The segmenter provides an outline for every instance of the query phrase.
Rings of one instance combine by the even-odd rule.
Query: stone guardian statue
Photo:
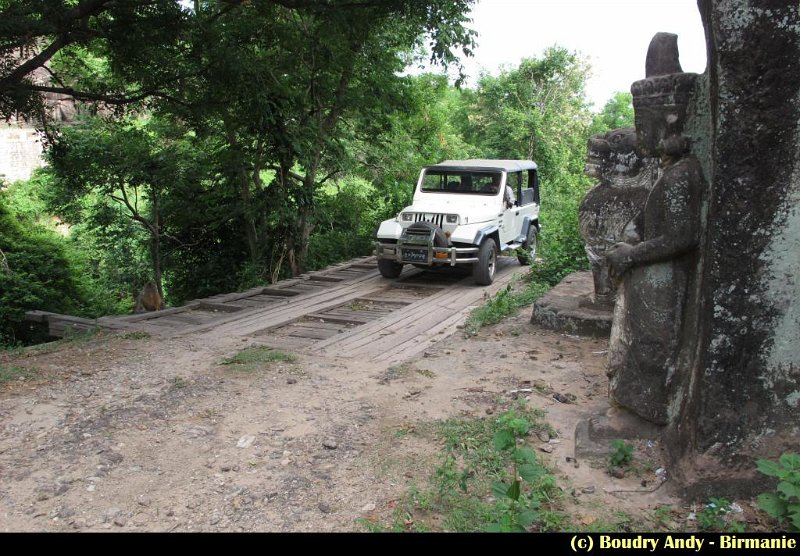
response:
[[[641,214],[650,191],[657,177],[658,165],[656,158],[643,158],[637,151],[636,134],[634,128],[621,128],[593,136],[588,140],[585,174],[600,181],[587,193],[579,208],[580,233],[586,244],[585,248],[592,268],[594,287],[594,303],[599,306],[613,307],[616,296],[616,282],[611,279],[605,256],[607,249],[619,242],[635,243],[641,240]]]
[[[701,200],[705,186],[700,164],[689,152],[689,141],[683,134],[687,110],[697,75],[683,72],[678,61],[677,35],[660,33],[652,39],[647,57],[646,78],[631,85],[638,147],[642,155],[660,158],[661,173],[647,199],[641,217],[642,239],[617,243],[606,252],[611,277],[621,282],[613,321],[609,352],[609,393],[612,400],[648,421],[665,425],[668,419],[668,396],[670,379],[675,373],[690,282],[696,270],[701,226]]]

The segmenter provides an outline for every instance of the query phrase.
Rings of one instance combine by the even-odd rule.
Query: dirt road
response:
[[[388,519],[393,503],[411,483],[423,484],[436,463],[437,445],[413,435],[396,434],[422,423],[453,416],[484,417],[513,390],[536,384],[529,403],[546,411],[548,421],[559,434],[543,457],[555,471],[574,511],[576,528],[591,523],[613,509],[637,512],[673,501],[665,493],[625,495],[609,491],[641,489],[638,478],[612,479],[603,469],[566,462],[573,454],[572,437],[577,420],[606,407],[605,342],[549,332],[529,324],[529,310],[466,340],[457,329],[472,304],[480,303],[484,293],[455,277],[416,300],[421,288],[394,288],[387,293],[379,278],[368,296],[361,286],[343,303],[305,301],[309,316],[286,318],[265,309],[187,334],[104,333],[87,340],[68,342],[0,355],[0,365],[37,372],[37,377],[6,382],[0,397],[0,531],[123,530],[160,531],[360,531],[359,518]],[[243,367],[221,364],[248,346],[277,346],[297,359]],[[551,394],[574,395],[574,403],[558,403]],[[380,317],[359,319],[351,313],[381,312]]]

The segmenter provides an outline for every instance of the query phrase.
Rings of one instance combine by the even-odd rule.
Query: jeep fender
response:
[[[495,236],[495,241],[498,241],[499,233],[499,229],[497,225],[492,224],[478,230],[472,242],[473,245],[480,246],[486,237]]]
[[[520,242],[524,242],[527,238],[529,227],[534,226],[538,234],[539,230],[539,225],[538,218],[534,219],[530,216],[524,216],[522,226],[521,233],[517,240]]]

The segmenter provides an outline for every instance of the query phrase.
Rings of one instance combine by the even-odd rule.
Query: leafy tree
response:
[[[83,120],[80,125],[65,128],[48,153],[54,178],[54,203],[58,208],[59,215],[69,222],[93,223],[96,228],[106,228],[112,225],[119,226],[118,215],[123,214],[131,223],[143,231],[149,243],[149,259],[152,277],[162,295],[163,252],[162,243],[172,238],[165,230],[163,205],[165,197],[180,189],[186,179],[193,156],[180,137],[180,130],[172,128],[156,120],[142,120],[126,119],[118,121],[96,117]]]
[[[463,26],[473,0],[391,0],[357,3],[346,0],[255,0],[195,1],[190,8],[173,0],[65,0],[49,4],[41,0],[0,0],[5,26],[0,26],[0,93],[5,113],[15,110],[36,114],[36,95],[41,92],[68,94],[83,100],[98,100],[114,105],[146,101],[151,109],[189,125],[203,141],[215,136],[217,144],[211,154],[222,183],[236,191],[237,207],[252,266],[260,264],[277,243],[284,245],[278,260],[288,259],[293,273],[302,272],[314,223],[318,190],[341,169],[341,137],[355,128],[349,123],[354,113],[374,115],[377,120],[402,99],[397,93],[402,79],[397,75],[427,38],[433,62],[454,63],[454,47],[470,52],[473,34]],[[131,201],[133,218],[148,228],[142,215]],[[43,84],[35,80],[34,71],[49,73]],[[157,245],[160,233],[150,220],[150,231]],[[149,202],[164,196],[151,187]],[[269,183],[262,179],[270,168],[276,172]],[[361,134],[370,134],[376,127],[359,127]],[[271,214],[279,215],[275,226],[269,224]]]
[[[504,70],[498,77],[486,75],[479,80],[473,111],[472,128],[466,140],[482,148],[487,156],[494,158],[518,158],[535,160],[541,165],[543,176],[556,176],[561,172],[576,172],[583,167],[583,140],[590,117],[584,93],[585,80],[588,74],[588,65],[576,54],[556,46],[545,50],[541,58],[525,58],[517,68]]]
[[[544,225],[541,250],[555,279],[567,272],[587,266],[582,241],[578,233],[577,208],[590,183],[583,173],[590,115],[583,88],[590,69],[580,56],[556,45],[545,50],[541,58],[524,59],[518,67],[504,70],[496,77],[487,75],[482,77],[473,96],[469,125],[465,127],[466,138],[489,158],[522,158],[535,160],[539,167],[542,191],[542,221]]]
[[[424,29],[432,30],[434,59],[443,62],[452,61],[451,46],[470,46],[472,37],[462,27],[469,2],[427,2],[423,3],[393,2],[360,5],[357,9],[347,2],[334,3],[338,8],[297,9],[265,4],[244,8],[251,16],[223,29],[215,41],[227,71],[245,71],[250,79],[241,80],[232,75],[220,82],[218,70],[209,74],[206,84],[211,94],[203,94],[203,98],[220,98],[223,102],[215,108],[216,121],[221,123],[236,173],[235,180],[240,195],[251,259],[254,263],[264,256],[258,249],[263,245],[255,220],[268,207],[254,207],[253,202],[265,188],[273,209],[283,216],[273,234],[285,239],[284,251],[293,275],[303,271],[315,222],[316,203],[320,187],[342,170],[343,138],[354,133],[369,137],[390,110],[402,100],[398,75],[405,65],[405,53],[416,45]],[[230,82],[252,83],[253,71],[265,88],[255,96],[250,89],[231,92]],[[268,185],[261,182],[262,169],[274,169],[274,177]],[[371,124],[357,127],[350,123],[357,113],[360,123],[372,118]]]
[[[118,105],[139,101],[161,93],[160,86],[183,76],[181,67],[152,73],[147,83],[131,83],[116,78],[114,71],[98,74],[82,64],[87,51],[98,52],[106,58],[109,68],[118,71],[128,65],[140,65],[154,45],[160,45],[162,54],[166,46],[174,52],[182,48],[181,35],[189,21],[190,12],[178,2],[170,0],[0,0],[0,115],[7,117],[18,112],[26,116],[44,117],[43,93],[68,95],[83,100],[101,101]],[[220,10],[231,9],[224,2]]]
[[[634,114],[632,102],[632,95],[627,92],[617,92],[607,102],[599,113],[594,116],[590,128],[590,134],[603,133],[610,130],[629,127],[634,127]]]
[[[466,105],[463,98],[465,92],[450,85],[445,76],[429,74],[404,78],[402,93],[404,100],[383,118],[380,129],[366,137],[354,135],[347,140],[344,159],[353,172],[372,182],[383,199],[382,212],[376,216],[376,222],[395,215],[401,208],[410,202],[412,192],[422,166],[448,159],[470,158],[479,154],[476,148],[466,143],[458,126],[458,117],[465,117]],[[370,125],[369,120],[358,125]]]

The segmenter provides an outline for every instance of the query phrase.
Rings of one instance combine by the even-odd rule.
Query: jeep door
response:
[[[522,172],[509,172],[506,176],[505,186],[511,187],[514,194],[515,204],[510,208],[507,207],[504,195],[500,195],[502,214],[500,232],[500,240],[501,244],[508,244],[516,240],[522,234],[522,217],[520,213],[518,194],[520,188],[522,177]]]

